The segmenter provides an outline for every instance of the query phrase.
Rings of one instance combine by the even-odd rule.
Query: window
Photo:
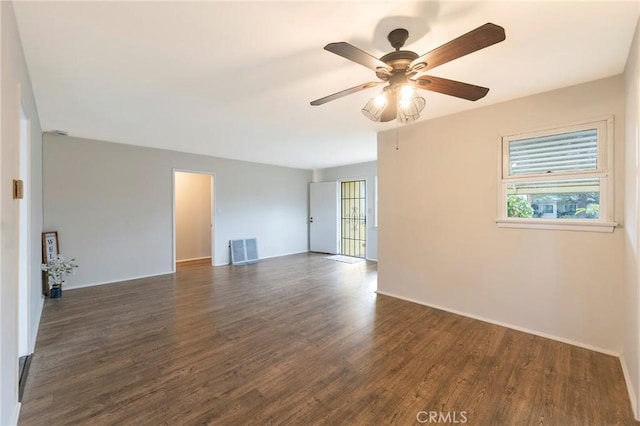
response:
[[[503,137],[501,145],[502,155],[502,168],[500,176],[499,226],[531,228],[584,230],[606,232],[611,232],[615,226],[613,219],[613,118],[606,120],[575,124],[566,127]]]

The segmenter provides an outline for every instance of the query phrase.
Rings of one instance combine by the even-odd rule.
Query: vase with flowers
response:
[[[75,259],[66,260],[62,255],[58,255],[46,264],[42,264],[41,269],[46,273],[50,286],[51,284],[50,293],[50,298],[57,298],[61,297],[62,291],[62,285],[65,281],[65,279],[68,275],[75,274],[75,269],[79,266],[75,263]]]

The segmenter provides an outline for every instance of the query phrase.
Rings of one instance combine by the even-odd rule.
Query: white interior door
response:
[[[319,183],[310,183],[310,251],[315,252],[337,254],[339,237],[338,232],[338,182],[323,182]]]

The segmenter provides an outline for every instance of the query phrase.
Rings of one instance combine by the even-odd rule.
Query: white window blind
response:
[[[598,130],[594,128],[566,133],[516,140],[512,140],[509,144],[509,175],[513,176],[520,175],[530,175],[574,171],[581,171],[596,170],[598,166]]]
[[[600,192],[600,179],[596,178],[594,179],[576,179],[554,180],[550,180],[531,182],[521,182],[508,184],[507,189],[507,194],[511,195],[532,194],[578,193],[593,192]]]

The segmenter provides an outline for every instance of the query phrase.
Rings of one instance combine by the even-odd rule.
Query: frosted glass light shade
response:
[[[403,99],[398,101],[398,114],[397,118],[399,122],[404,123],[408,123],[419,119],[420,113],[424,108],[426,104],[426,101],[416,93],[414,92],[409,99]]]
[[[381,93],[375,97],[370,99],[361,111],[362,111],[363,115],[373,121],[378,122],[380,121],[382,113],[387,105],[387,100],[385,94]]]
[[[414,87],[407,85],[400,88],[390,86],[385,88],[385,90],[369,100],[361,110],[364,115],[371,120],[376,122],[380,121],[383,113],[388,106],[388,102],[392,101],[397,103],[397,120],[402,123],[408,123],[418,119],[426,104],[425,100],[418,94]]]

